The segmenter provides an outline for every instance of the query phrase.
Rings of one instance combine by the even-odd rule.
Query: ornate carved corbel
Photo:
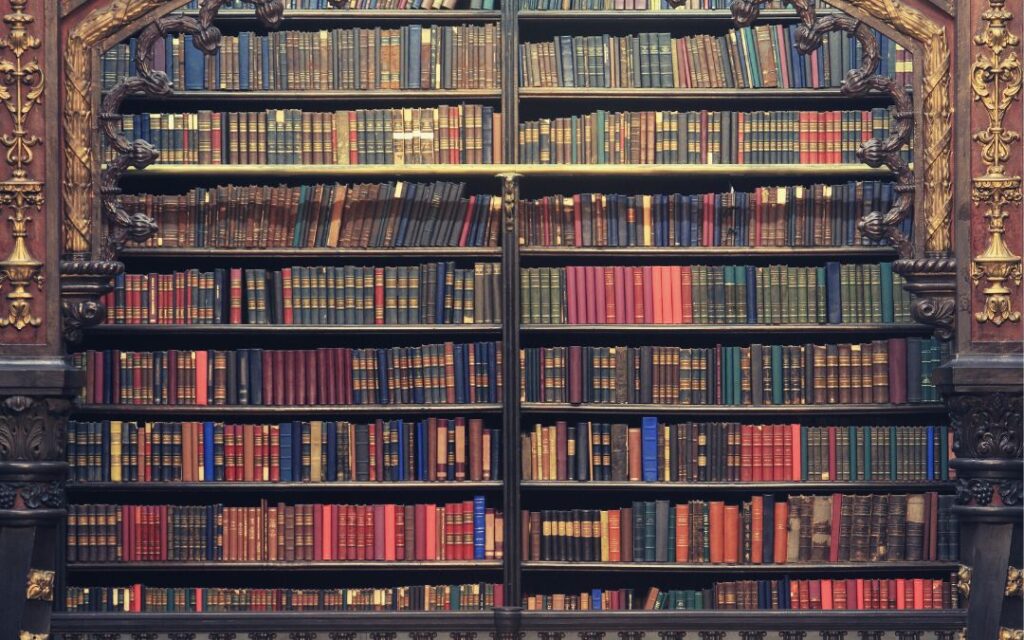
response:
[[[564,640],[565,632],[557,631],[539,631],[538,636],[540,640]]]
[[[660,640],[683,640],[686,635],[686,631],[659,631],[658,634]]]
[[[698,634],[702,640],[725,640],[726,632],[722,630],[709,630],[707,631],[699,631]]]
[[[844,640],[847,632],[844,630],[823,630],[818,632],[822,640]]]
[[[1024,570],[1011,566],[1008,567],[1006,587],[1004,595],[1009,598],[1013,597],[1020,598],[1024,598]]]
[[[964,599],[969,599],[970,593],[972,571],[970,567],[965,565],[959,565],[957,570],[955,582],[955,587]]]

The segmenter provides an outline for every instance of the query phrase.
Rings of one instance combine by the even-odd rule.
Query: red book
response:
[[[682,268],[678,266],[669,267],[670,287],[669,286],[671,316],[670,321],[674,324],[683,324],[682,279]]]
[[[802,467],[800,439],[800,424],[788,425],[784,454],[787,460],[787,466],[790,476],[786,479],[794,481],[800,481],[802,477]]]
[[[576,286],[576,279],[577,267],[568,265],[565,269],[566,305],[567,320],[568,324],[579,324],[578,311],[579,296]]]
[[[654,280],[654,266],[643,266],[642,271],[643,303],[643,324],[651,324],[655,323]]]
[[[693,322],[693,302],[692,279],[692,268],[689,266],[683,266],[681,270],[680,278],[681,282],[680,296],[681,302],[681,318],[679,322],[689,324]]]
[[[846,601],[845,608],[849,610],[855,610],[859,608],[858,601],[858,581],[849,577],[846,581],[845,593],[846,597]]]
[[[742,528],[739,511],[739,506],[735,505],[726,505],[724,508],[724,526],[723,539],[724,543],[723,558],[723,562],[735,564],[739,562],[741,552],[739,535]]]
[[[328,505],[310,505],[313,512],[313,558],[316,562],[325,560],[324,548],[324,519],[323,508]]]
[[[665,322],[664,317],[664,301],[665,296],[662,284],[662,272],[664,268],[660,266],[651,266],[652,280],[651,284],[653,305],[652,314],[654,324],[662,324]]]
[[[377,519],[377,523],[378,527],[383,529],[383,534],[382,547],[378,548],[375,543],[375,553],[378,553],[377,558],[389,561],[394,561],[397,559],[396,552],[397,548],[396,541],[396,513],[395,504],[375,505],[375,517],[379,515],[382,519]],[[379,527],[381,522],[383,522],[383,527]],[[382,551],[383,555],[378,554]]]
[[[829,562],[835,562],[839,561],[840,530],[842,495],[841,493],[833,493],[831,504],[831,535],[829,551]]]
[[[289,350],[289,353],[292,357],[292,367],[290,375],[288,377],[288,387],[293,389],[294,404],[301,405],[307,404],[306,389],[307,391],[306,375],[307,371],[304,354],[304,350]]]
[[[906,597],[907,591],[907,580],[903,578],[898,578],[895,580],[896,586],[895,585],[896,595],[895,601],[897,610],[905,610],[907,606],[907,601]],[[912,599],[910,605],[913,605]]]
[[[906,376],[907,364],[907,342],[905,338],[889,338],[888,343],[888,371],[890,404],[903,404],[907,402],[907,381]]]
[[[597,321],[600,323],[611,324],[615,322],[616,313],[614,307],[616,301],[614,286],[614,267],[597,267],[598,277],[597,287],[598,303],[598,314]]]
[[[622,266],[615,266],[613,275],[615,300],[614,319],[615,324],[627,324],[627,316],[626,287],[627,283],[626,278],[626,267]]]
[[[753,480],[753,441],[755,430],[755,425],[741,425],[740,430],[740,482],[749,482]]]
[[[592,266],[582,267],[585,278],[586,312],[586,324],[596,324],[602,322],[603,307],[599,304],[598,291],[603,288],[603,283],[599,283],[599,272],[598,267]]]
[[[268,350],[264,350],[260,353],[262,370],[262,397],[264,405],[268,405],[273,404],[274,378],[273,355],[273,351]]]
[[[304,350],[303,354],[305,366],[306,396],[306,403],[311,404],[323,404],[322,397],[318,396],[318,379],[320,378],[316,354],[316,350]]]
[[[636,324],[637,304],[635,286],[638,270],[636,267],[623,267],[623,283],[625,307],[624,310],[624,323],[631,324]]]
[[[751,563],[760,565],[763,561],[763,547],[764,501],[763,496],[755,495],[751,499],[750,517],[751,525],[751,538],[750,543]],[[682,530],[677,527],[677,531]]]
[[[821,600],[821,608],[824,610],[834,610],[832,580],[826,579],[820,580]]]
[[[781,425],[772,425],[770,430],[772,435],[773,443],[772,442],[773,480],[778,481],[783,481],[790,480],[788,475],[790,467],[786,454],[786,438],[788,434],[788,427]]]
[[[582,361],[583,356],[582,347],[577,345],[568,346],[568,361],[567,365],[568,373],[568,399],[570,404],[581,404],[583,400]]]
[[[724,562],[725,552],[725,537],[723,529],[725,524],[725,502],[717,501],[708,502],[709,517],[710,563],[720,563]]]
[[[788,519],[789,515],[788,502],[781,500],[777,500],[774,505],[774,527],[775,525],[773,555],[775,563],[780,564],[786,562],[788,539]]]
[[[230,297],[229,304],[229,322],[232,324],[242,324],[242,301],[243,297],[242,284],[242,268],[231,268],[229,274],[229,293]]]
[[[753,425],[751,436],[751,479],[755,482],[759,482],[764,480],[763,469],[763,439],[764,425]]]
[[[370,547],[372,556],[367,559],[382,560],[386,559],[386,544],[388,523],[386,519],[385,505],[381,504],[376,504],[367,508],[369,514],[369,518],[372,523],[372,542]]]

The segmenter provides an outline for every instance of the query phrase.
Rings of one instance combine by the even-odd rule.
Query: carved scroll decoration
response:
[[[13,125],[11,131],[0,134],[0,144],[7,148],[5,159],[12,169],[11,178],[0,182],[0,209],[9,209],[13,244],[9,255],[0,262],[0,283],[8,281],[11,289],[6,295],[7,309],[0,313],[0,327],[12,327],[19,331],[27,327],[39,327],[43,321],[33,313],[31,302],[34,297],[29,288],[33,282],[42,290],[44,263],[32,256],[27,244],[31,211],[41,212],[44,200],[42,183],[29,177],[28,170],[33,158],[32,148],[42,140],[26,130],[26,122],[34,107],[42,101],[44,74],[37,61],[24,59],[27,53],[40,47],[42,42],[27,30],[36,18],[24,11],[27,0],[10,0],[11,12],[4,15],[2,20],[9,30],[8,34],[0,37],[0,51],[7,50],[13,57],[0,58],[0,100],[10,115]]]
[[[1021,176],[1007,176],[1005,164],[1009,157],[1011,145],[1020,139],[1020,132],[1004,127],[1004,118],[1013,101],[1019,98],[1022,86],[1022,62],[1013,49],[1020,40],[1008,30],[1007,23],[1014,17],[1004,8],[1005,0],[989,0],[989,8],[980,14],[986,25],[982,33],[974,38],[975,43],[990,50],[991,54],[980,52],[971,67],[970,81],[975,100],[980,101],[988,113],[988,123],[985,129],[973,135],[972,139],[981,144],[981,158],[986,168],[985,173],[972,179],[972,201],[986,208],[984,216],[988,222],[988,245],[971,263],[971,277],[976,286],[983,281],[988,285],[981,291],[985,297],[984,309],[975,313],[975,319],[980,323],[990,322],[998,327],[1007,321],[1020,322],[1022,312],[1013,310],[1008,280],[1020,285],[1023,277],[1021,257],[1013,253],[1004,240],[1005,220],[1009,215],[1008,208],[1019,208],[1022,200]]]

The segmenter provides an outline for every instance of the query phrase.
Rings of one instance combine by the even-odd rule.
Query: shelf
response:
[[[712,246],[638,246],[614,247],[523,246],[519,249],[522,259],[539,258],[556,258],[570,260],[581,258],[615,258],[646,259],[685,258],[689,260],[726,258],[747,260],[752,259],[827,258],[859,258],[896,259],[896,249],[890,246],[876,246],[858,245],[848,246],[776,247]]]
[[[932,417],[946,414],[944,406],[940,403],[894,405],[890,404],[834,404],[812,405],[694,405],[628,404],[579,404],[523,402],[520,409],[523,414],[591,414],[679,416],[695,415],[736,416],[758,415],[817,416],[908,416],[921,415]]]
[[[438,331],[454,334],[493,334],[500,333],[502,329],[499,324],[464,324],[436,325],[432,324],[388,325],[276,325],[216,324],[210,325],[194,324],[103,324],[88,329],[86,333],[100,335],[159,335],[163,334],[206,335],[280,335],[285,334],[318,335],[399,335]]]
[[[294,572],[390,571],[458,571],[501,570],[502,560],[476,560],[472,561],[341,561],[247,562],[200,561],[190,562],[127,562],[105,563],[67,563],[68,572],[139,573],[152,573],[169,572],[185,574],[191,572],[255,572],[268,570]]]
[[[297,89],[295,90],[200,90],[178,91],[166,95],[154,96],[139,93],[126,96],[125,102],[142,102],[239,101],[287,102],[291,104],[350,102],[436,101],[467,100],[487,100],[496,101],[501,99],[501,89],[403,90],[313,90]]]
[[[380,259],[408,259],[481,258],[500,259],[502,250],[498,247],[409,247],[357,249],[353,248],[270,248],[266,249],[250,248],[232,248],[228,249],[180,247],[136,247],[123,249],[118,256],[123,259],[140,258],[148,260],[153,258],[168,259],[174,258],[261,259],[272,259],[305,260],[317,258],[326,258],[359,260]]]
[[[524,481],[520,485],[522,490],[536,493],[562,491],[595,493],[608,492],[647,492],[683,494],[720,493],[737,493],[752,494],[760,492],[784,492],[793,494],[810,493],[855,493],[879,491],[920,492],[930,491],[949,492],[954,488],[954,481],[866,481],[846,482],[812,481],[799,482],[791,481],[765,482],[650,482],[628,481]]]
[[[151,405],[83,404],[73,409],[73,414],[80,417],[147,417],[187,415],[220,416],[254,416],[305,417],[329,414],[364,415],[425,414],[462,414],[499,413],[502,407],[501,403],[476,403],[470,404],[412,405],[319,405],[285,406],[211,405]]]
[[[641,22],[674,23],[709,22],[724,23],[735,27],[731,10],[680,10],[619,10],[591,11],[569,10],[519,10],[518,17],[521,22],[557,22],[567,20],[582,22]],[[759,23],[764,21],[781,22],[799,22],[799,16],[792,10],[762,10],[759,14]],[[818,11],[817,15],[827,15],[826,11]]]
[[[705,102],[745,100],[749,101],[826,99],[841,100],[847,105],[854,99],[841,93],[838,88],[808,89],[798,88],[651,88],[521,87],[517,91],[522,102],[548,102],[552,101],[610,99],[618,101],[673,101],[699,100]],[[891,101],[891,97],[886,94],[873,93],[854,100]]]
[[[353,10],[333,9],[311,10],[294,10],[288,9],[283,12],[284,22],[299,21],[315,22],[318,26],[324,23],[360,22],[393,23],[450,23],[469,22],[474,23],[499,21],[501,17],[501,11],[467,10]],[[214,22],[258,22],[253,9],[223,9],[218,12]],[[185,15],[198,16],[198,11],[181,11]]]
[[[807,574],[811,573],[842,574],[905,574],[909,572],[955,572],[959,565],[955,562],[917,561],[812,563],[808,562],[776,564],[677,563],[661,562],[571,562],[548,561],[522,561],[523,571],[594,572],[677,572],[715,574],[741,573],[746,574]]]
[[[336,178],[371,176],[424,176],[439,179],[461,177],[497,177],[503,174],[519,174],[523,176],[562,177],[622,177],[626,176],[669,177],[805,177],[818,179],[837,176],[852,177],[877,177],[893,175],[888,168],[872,168],[865,164],[581,164],[574,165],[514,164],[470,165],[444,164],[400,165],[276,165],[244,164],[158,164],[140,170],[132,168],[125,173],[124,177],[172,177],[243,178],[266,177],[313,177]]]
[[[66,485],[68,493],[76,494],[97,493],[139,494],[160,494],[184,492],[191,493],[209,493],[218,494],[223,492],[238,493],[328,492],[332,493],[405,491],[434,492],[486,491],[500,489],[503,485],[502,481],[458,481],[432,482],[416,481],[400,482],[396,481],[380,482],[357,481],[303,482],[247,482],[233,481],[197,482],[71,482]]]
[[[496,627],[496,618],[506,612],[498,611],[379,612],[346,612],[324,611],[292,612],[170,613],[53,613],[51,630],[55,633],[186,631],[224,631],[242,633],[248,631],[336,631],[340,629],[357,632],[406,631],[412,630],[445,632],[469,630],[478,632]],[[713,611],[573,611],[569,612],[525,611],[521,613],[521,629],[526,631],[561,630],[565,631],[638,629],[719,630],[880,630],[962,629],[966,622],[966,610],[868,611]]]
[[[735,332],[743,335],[808,334],[820,335],[831,334],[839,335],[854,334],[921,335],[931,334],[932,328],[926,325],[911,323],[859,323],[837,324],[784,323],[786,324],[683,324],[679,325],[591,324],[523,324],[520,329],[524,334],[559,335],[581,335],[605,333],[622,334],[666,334],[675,336],[683,334],[719,336],[726,332]]]

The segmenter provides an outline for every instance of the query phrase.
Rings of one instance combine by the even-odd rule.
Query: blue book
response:
[[[327,463],[326,478],[329,482],[337,480],[337,423],[333,421],[329,421],[323,424],[326,431]]]
[[[405,474],[406,446],[406,426],[403,419],[396,420],[396,427],[398,435],[397,447],[398,451],[396,475],[396,479],[400,481],[406,480]]]
[[[892,263],[888,262],[884,262],[879,265],[880,271],[880,288],[881,292],[880,299],[882,322],[886,323],[890,323],[894,322],[894,307],[893,274]]]
[[[407,82],[403,88],[413,89],[427,87],[420,87],[421,69],[421,56],[417,54],[419,53],[422,34],[422,25],[417,24],[408,26],[407,30],[410,46],[410,50],[418,53],[408,56],[406,62],[408,63]]]
[[[203,423],[204,435],[203,447],[204,473],[204,480],[208,482],[214,480],[215,469],[214,466],[214,423],[210,420]]]
[[[250,81],[250,51],[251,39],[252,33],[243,31],[238,34],[239,60],[239,87],[243,90],[251,90]]]
[[[926,478],[929,480],[936,480],[935,463],[935,427],[930,425],[926,427],[927,465],[927,473]]]
[[[292,466],[292,432],[291,423],[282,423],[280,426],[280,476],[282,482],[288,482],[293,481]]]
[[[489,398],[488,401],[493,402],[498,402],[497,378],[496,359],[497,343],[493,342],[487,343],[488,359],[487,369]]]
[[[642,429],[641,433],[642,441],[642,464],[643,480],[651,482],[657,481],[657,417],[646,416],[642,418]]]
[[[602,605],[603,593],[602,589],[596,588],[592,589],[591,598],[591,609],[597,611],[602,610]]]
[[[427,480],[426,471],[426,466],[427,456],[426,445],[428,441],[427,430],[427,423],[424,419],[416,423],[416,480],[423,481]]]
[[[840,273],[840,266],[838,262],[828,261],[825,266],[826,275],[827,322],[831,324],[838,324],[843,321],[842,314],[841,284]]]
[[[384,349],[376,349],[378,372],[378,397],[375,402],[378,404],[390,404],[388,389],[388,351]]]
[[[437,265],[437,286],[439,294],[435,297],[435,314],[436,322],[441,323],[444,317],[444,286],[448,264],[447,262],[439,262]]]
[[[172,84],[175,82],[176,65],[173,63],[175,59],[175,49],[173,45],[173,40],[171,35],[167,35],[164,40],[165,54],[165,68],[167,77]]]
[[[129,51],[128,74],[129,76],[133,76],[137,75],[136,57],[137,55],[137,38],[131,38],[129,42]]]
[[[292,477],[292,481],[298,481],[302,479],[302,435],[303,423],[296,421],[289,424],[291,428]]]
[[[746,320],[749,324],[758,322],[757,314],[756,310],[757,306],[756,301],[756,268],[751,265],[745,266],[746,300]]]
[[[192,35],[185,35],[184,40],[185,72],[185,90],[200,90],[204,89],[205,81],[205,55],[194,44]]]
[[[473,501],[473,537],[474,559],[481,560],[485,559],[486,549],[486,531],[485,508],[485,500],[483,496],[474,496]]]
[[[270,66],[269,67],[271,58],[269,44],[269,38],[261,38],[259,40],[261,47],[261,52],[262,90],[269,90]]]

